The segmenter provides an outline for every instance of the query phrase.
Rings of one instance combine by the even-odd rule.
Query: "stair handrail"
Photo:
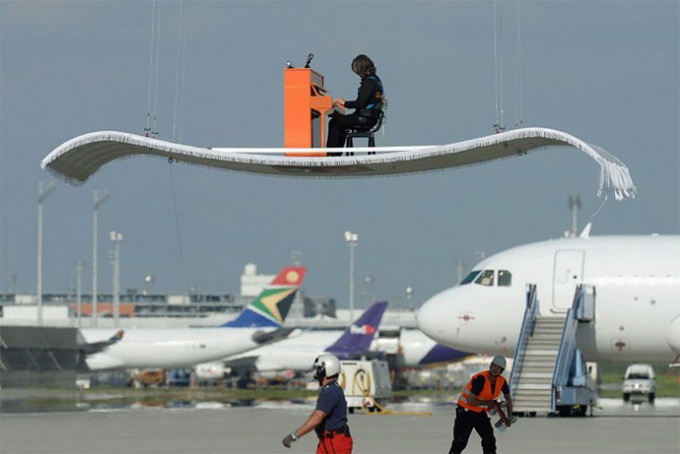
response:
[[[575,318],[580,322],[592,321],[595,317],[595,311],[596,289],[593,285],[582,284],[578,285],[576,290],[573,305]]]
[[[523,366],[524,361],[523,356],[527,346],[529,338],[533,336],[536,319],[538,313],[537,288],[536,284],[526,284],[526,307],[518,339],[513,358],[513,365],[510,380],[511,395],[514,395]]]
[[[584,318],[584,313],[591,311],[594,306],[594,298],[595,292],[594,287],[587,285],[579,284],[576,288],[572,306],[567,312],[564,325],[552,380],[553,390],[561,388],[568,385],[570,374],[576,355],[576,331],[578,326],[579,320]],[[551,395],[551,405],[553,412],[556,406],[555,397],[555,391]]]

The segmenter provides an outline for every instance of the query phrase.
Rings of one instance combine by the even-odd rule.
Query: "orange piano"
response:
[[[327,95],[324,85],[324,77],[310,68],[284,68],[284,148],[325,148],[327,116],[335,107],[332,97]],[[287,156],[326,156],[326,152],[316,153],[286,153]]]

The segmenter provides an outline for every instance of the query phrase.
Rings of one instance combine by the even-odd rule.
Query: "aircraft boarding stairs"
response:
[[[581,352],[576,346],[576,331],[580,323],[590,323],[594,320],[595,287],[581,285],[577,287],[572,306],[564,316],[539,316],[535,285],[531,284],[527,286],[527,306],[515,353],[510,383],[514,413],[532,415],[539,413],[557,413],[561,416],[585,415],[588,406],[594,405],[595,391],[588,388],[587,371]]]

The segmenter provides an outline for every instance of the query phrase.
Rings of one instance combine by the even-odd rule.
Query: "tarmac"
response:
[[[294,444],[290,451],[281,445],[281,439],[301,424],[313,409],[313,402],[302,403],[263,402],[246,408],[207,402],[189,404],[175,408],[142,406],[114,409],[91,409],[78,411],[10,412],[5,406],[0,414],[0,450],[1,454],[80,453],[118,454],[147,453],[157,454],[186,453],[202,454],[217,453],[274,453],[315,452],[316,438],[310,433]],[[602,399],[592,417],[574,418],[543,417],[523,418],[502,433],[496,432],[499,453],[680,453],[680,398],[657,399],[656,404],[626,404],[616,399]],[[354,453],[445,453],[450,445],[453,419],[453,406],[421,403],[390,404],[392,410],[408,412],[431,412],[431,415],[381,415],[357,413],[349,415],[349,422],[355,442]],[[473,431],[466,452],[482,452],[479,437]]]

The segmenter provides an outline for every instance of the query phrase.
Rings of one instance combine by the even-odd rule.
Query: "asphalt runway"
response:
[[[152,408],[148,407],[62,412],[18,413],[3,412],[0,416],[0,452],[4,454],[75,453],[125,454],[138,453],[168,454],[175,453],[275,453],[314,452],[316,441],[313,434],[309,434],[293,445],[290,451],[281,445],[281,438],[299,426],[313,408],[312,402],[302,404],[282,403],[265,403],[250,407],[229,408],[219,404],[203,403],[187,408]],[[644,403],[638,406],[613,400],[601,401],[594,417],[578,418],[522,418],[511,428],[497,435],[499,453],[680,453],[680,399],[658,399],[654,406]],[[392,405],[395,410],[416,412],[432,410],[432,416],[368,415],[357,413],[349,416],[351,429],[355,440],[355,453],[446,453],[450,442],[454,406],[431,406],[427,404]],[[482,452],[478,436],[473,432],[466,452]]]

